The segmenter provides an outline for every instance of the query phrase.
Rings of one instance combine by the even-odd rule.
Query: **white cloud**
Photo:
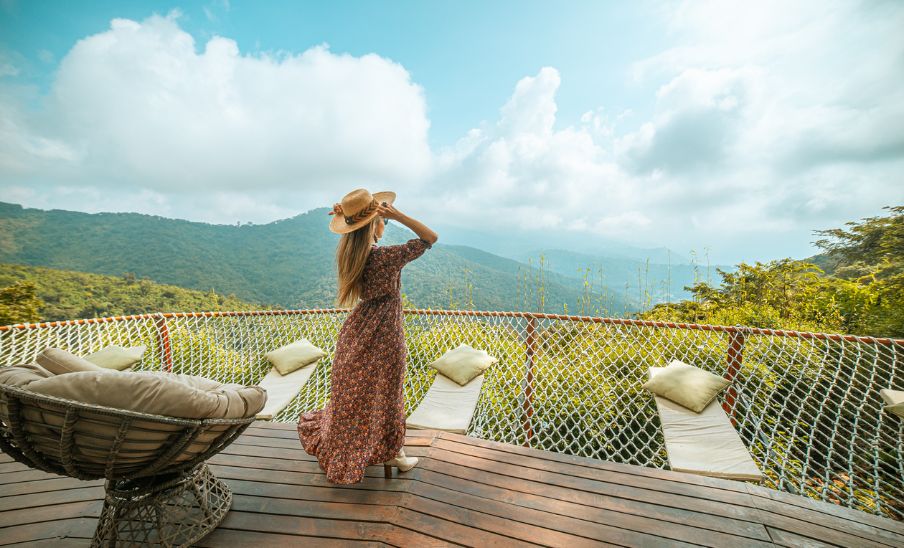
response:
[[[746,72],[737,89],[747,94],[738,103],[751,115],[731,133],[740,143],[737,165],[753,155],[755,163],[771,162],[778,173],[804,170],[827,163],[885,161],[892,158],[904,158],[904,33],[904,10],[894,3],[858,3],[837,0],[831,1],[736,3],[695,1],[663,6],[662,20],[681,41],[675,46],[635,65],[635,75],[643,81],[672,80],[659,90],[664,95],[690,74],[700,81],[702,76]],[[669,105],[660,104],[660,108],[689,112],[699,108],[692,96],[680,95]]]
[[[589,105],[575,126],[557,127],[559,71],[549,66],[519,80],[495,120],[483,121],[455,143],[434,152],[428,146],[425,94],[403,67],[377,55],[336,55],[323,45],[298,54],[243,55],[233,40],[215,36],[198,51],[192,38],[177,25],[178,15],[136,21],[114,20],[110,30],[79,41],[64,59],[43,110],[28,109],[24,91],[0,87],[0,199],[29,197],[34,207],[53,199],[51,180],[91,210],[132,210],[214,222],[265,222],[331,203],[350,188],[393,189],[399,193],[398,205],[433,224],[560,234],[564,242],[622,240],[644,246],[669,246],[681,253],[708,246],[715,261],[730,262],[807,254],[813,231],[879,212],[881,206],[904,202],[904,34],[904,12],[892,4],[798,3],[774,5],[694,1],[657,8],[674,46],[634,65],[637,90],[656,103],[646,121],[633,111],[611,112],[603,105]]]
[[[357,57],[334,54],[323,44],[296,55],[276,53],[254,56],[241,54],[234,40],[214,36],[198,52],[193,38],[178,26],[178,11],[166,17],[154,16],[142,22],[115,18],[109,30],[78,41],[61,61],[56,78],[39,114],[24,118],[29,109],[6,88],[0,94],[0,108],[18,115],[4,120],[0,135],[9,157],[0,158],[0,180],[20,183],[51,178],[61,184],[145,188],[169,194],[206,189],[253,192],[269,189],[299,190],[391,180],[403,187],[415,187],[431,166],[431,152],[427,143],[428,122],[423,91],[402,66],[374,54]]]
[[[701,229],[697,235],[726,248],[732,245],[769,257],[808,253],[813,230],[880,213],[881,206],[904,203],[904,33],[904,11],[894,3],[808,2],[737,3],[697,1],[663,5],[660,16],[676,41],[675,46],[635,65],[633,73],[638,84],[658,85],[656,114],[638,130],[615,139],[622,164],[638,172],[664,171],[673,183],[673,190],[662,195],[692,209]],[[671,218],[665,202],[654,198],[650,210]]]
[[[21,70],[17,65],[22,62],[21,55],[17,55],[13,52],[9,52],[0,50],[0,79],[7,77],[14,77],[20,74]]]
[[[609,235],[625,235],[642,216],[634,213],[625,215],[612,209],[635,201],[630,190],[633,185],[598,139],[614,132],[605,117],[593,112],[583,115],[581,126],[554,130],[556,109],[555,95],[560,85],[560,74],[553,67],[543,67],[536,76],[524,78],[517,83],[512,96],[500,110],[500,117],[495,125],[472,130],[454,146],[440,152],[435,187],[444,189],[439,207],[430,207],[434,200],[427,198],[418,203],[419,208],[432,208],[430,215],[441,222],[466,226],[478,226],[503,231],[515,228],[526,230],[585,230],[591,233],[605,232]],[[632,219],[631,223],[612,222],[611,218]]]
[[[38,59],[43,62],[48,64],[54,62],[55,58],[54,54],[50,51],[42,48],[38,50],[37,55]]]
[[[77,159],[77,152],[62,141],[42,136],[33,132],[32,127],[36,122],[35,117],[26,106],[27,102],[27,91],[19,87],[6,86],[0,94],[0,148],[0,180],[16,182],[22,178],[40,171],[52,172],[59,164],[70,164]]]
[[[673,174],[720,168],[735,149],[742,131],[756,122],[759,71],[752,68],[706,70],[689,67],[657,90],[657,112],[653,120],[643,125],[638,131],[616,139],[616,147],[625,165],[639,171],[662,169]]]
[[[445,153],[441,181],[462,186],[445,196],[448,203],[460,196],[461,204],[448,209],[448,222],[483,223],[503,230],[508,222],[522,229],[570,230],[591,238],[622,239],[647,245],[668,245],[681,252],[708,245],[720,261],[736,261],[811,254],[812,231],[881,212],[880,207],[904,202],[904,34],[904,10],[844,3],[772,6],[689,2],[662,7],[663,22],[677,42],[673,48],[637,63],[633,72],[639,85],[653,86],[656,101],[653,116],[628,133],[619,130],[618,123],[598,110],[585,112],[578,127],[555,128],[557,73],[549,68],[519,82],[494,127],[475,130]],[[529,203],[549,211],[542,222]]]
[[[213,1],[207,5],[202,7],[203,12],[208,21],[215,22],[219,21],[218,11],[221,11],[225,13],[229,12],[231,8],[229,0]]]
[[[0,60],[0,77],[11,76],[15,76],[19,74],[19,69],[11,63]]]

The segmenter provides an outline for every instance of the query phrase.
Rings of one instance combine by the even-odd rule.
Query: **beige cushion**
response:
[[[69,374],[75,372],[98,371],[102,371],[102,368],[85,359],[61,349],[53,347],[48,347],[36,357],[36,362],[55,375]]]
[[[741,481],[745,480],[762,481],[764,477],[719,402],[713,401],[698,413],[665,398],[654,396],[662,428],[670,470]],[[656,378],[669,368],[651,367],[649,373],[651,378]]]
[[[84,359],[100,367],[109,369],[124,370],[130,368],[141,360],[146,348],[144,345],[126,348],[118,345],[110,345],[98,351],[85,356]]]
[[[267,392],[258,387],[223,384],[201,377],[159,372],[139,372],[124,374],[106,369],[96,371],[76,372],[33,381],[28,386],[29,391],[90,404],[171,417],[195,419],[214,418],[240,418],[254,416],[264,407]]]
[[[53,374],[38,364],[34,363],[32,364],[16,365],[14,366],[0,367],[0,384],[6,385],[19,388],[26,388],[31,382],[53,376]]]
[[[659,396],[663,397],[699,413],[723,390],[730,384],[726,379],[697,367],[682,362],[674,359],[666,368],[654,368],[660,371],[642,386]]]
[[[456,433],[465,434],[474,413],[484,379],[484,375],[480,375],[466,385],[462,386],[441,374],[437,374],[433,384],[419,405],[406,420],[406,427],[414,429],[437,429]]]
[[[441,357],[429,365],[457,383],[463,386],[482,373],[499,359],[489,355],[485,350],[478,350],[466,344],[462,343],[457,347],[444,353]]]
[[[904,418],[904,391],[899,391],[888,389],[880,389],[880,395],[887,405],[883,408],[888,412]]]
[[[274,366],[258,385],[265,390],[267,395],[267,402],[263,409],[255,417],[262,420],[270,420],[287,406],[295,397],[316,369],[315,367],[304,367],[296,370],[286,375],[281,375]]]
[[[298,369],[314,363],[318,360],[327,355],[325,351],[315,346],[304,338],[267,353],[266,358],[270,361],[280,374],[286,375]]]

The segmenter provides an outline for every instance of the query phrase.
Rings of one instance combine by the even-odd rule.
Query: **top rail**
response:
[[[731,326],[661,321],[532,312],[514,311],[447,310],[445,309],[403,309],[404,314],[454,316],[458,315],[475,316],[517,317],[526,318],[564,320],[617,325],[710,331],[730,333],[754,334],[809,339],[871,343],[889,346],[897,345],[904,346],[904,339],[900,339],[842,334],[811,332],[750,327],[741,325]],[[276,315],[280,316],[351,312],[351,308],[315,308],[307,309],[240,311],[170,312],[69,320],[0,326],[0,332],[8,330],[18,330],[121,321],[160,318],[178,318],[256,316]]]

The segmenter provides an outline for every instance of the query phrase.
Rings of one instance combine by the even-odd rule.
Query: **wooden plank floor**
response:
[[[210,462],[214,473],[228,483],[235,494],[232,509],[220,527],[198,545],[205,546],[336,546],[359,545],[424,546],[600,546],[805,546],[904,546],[904,523],[743,483],[553,453],[435,431],[407,430],[406,454],[421,457],[417,468],[384,480],[382,466],[369,467],[360,485],[333,485],[327,481],[316,460],[302,450],[292,425],[259,422]],[[85,482],[35,471],[0,454],[0,545],[67,547],[87,545],[100,512],[103,490],[101,481]]]

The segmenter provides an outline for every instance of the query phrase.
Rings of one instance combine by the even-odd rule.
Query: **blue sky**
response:
[[[227,2],[92,1],[77,5],[64,1],[25,2],[18,0],[8,2],[0,25],[3,47],[17,51],[27,61],[27,79],[46,90],[51,84],[55,62],[62,58],[77,40],[108,28],[113,17],[141,20],[154,13],[164,15],[178,8],[180,27],[193,36],[199,49],[215,34],[235,40],[243,54],[282,50],[298,53],[318,44],[327,44],[332,52],[359,56],[373,52],[404,65],[414,80],[427,90],[427,106],[431,124],[430,141],[435,146],[450,144],[481,121],[495,118],[500,105],[510,96],[513,83],[545,66],[556,66],[564,80],[558,94],[560,125],[575,124],[588,105],[603,104],[614,110],[650,111],[650,95],[637,93],[628,77],[633,59],[653,54],[663,47],[663,35],[646,23],[652,6],[639,3],[572,2],[566,11],[549,2],[309,2],[287,1],[245,2],[234,0]]]
[[[354,187],[398,191],[397,206],[451,236],[446,242],[481,245],[466,229],[480,227],[504,241],[511,233],[576,249],[591,241],[671,248],[682,254],[708,247],[715,262],[763,260],[812,254],[813,230],[835,227],[904,201],[904,8],[896,2],[600,2],[222,2],[49,2],[0,0],[0,199],[31,207],[97,211],[134,211],[215,223],[267,222],[333,203]]]

